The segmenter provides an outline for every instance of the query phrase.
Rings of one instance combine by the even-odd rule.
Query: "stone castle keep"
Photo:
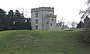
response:
[[[56,23],[56,15],[54,15],[54,8],[52,7],[40,7],[38,8],[32,8],[31,11],[31,25],[33,30],[56,30],[56,26],[57,28]]]

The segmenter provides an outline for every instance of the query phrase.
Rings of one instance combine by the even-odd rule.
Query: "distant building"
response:
[[[38,8],[32,8],[31,11],[31,25],[33,30],[57,30],[56,16],[55,14],[54,16],[54,8],[52,7],[40,7]]]

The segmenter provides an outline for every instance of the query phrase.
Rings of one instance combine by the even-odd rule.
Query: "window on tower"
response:
[[[50,20],[53,22],[53,19]]]
[[[38,19],[36,19],[36,24],[38,24]]]
[[[36,29],[38,29],[38,26],[36,24]]]
[[[36,13],[36,17],[38,17],[38,13]]]
[[[48,21],[47,24],[49,24]]]
[[[51,25],[52,27],[52,22]]]

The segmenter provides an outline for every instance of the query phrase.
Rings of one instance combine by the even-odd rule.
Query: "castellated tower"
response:
[[[33,30],[56,30],[56,15],[54,15],[54,8],[52,7],[41,7],[37,8],[32,8],[31,11],[31,25]]]

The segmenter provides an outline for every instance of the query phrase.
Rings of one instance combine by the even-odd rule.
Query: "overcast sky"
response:
[[[83,0],[0,0],[0,8],[4,9],[6,11],[18,9],[24,8],[25,10],[26,8],[29,13],[28,16],[31,17],[30,13],[31,9],[31,8],[42,7],[54,7],[55,9],[55,13],[57,16],[57,20],[61,20],[62,18],[66,21],[72,21],[79,22],[80,20],[80,15],[78,14],[79,10],[82,10],[86,8],[85,3],[85,1]]]

